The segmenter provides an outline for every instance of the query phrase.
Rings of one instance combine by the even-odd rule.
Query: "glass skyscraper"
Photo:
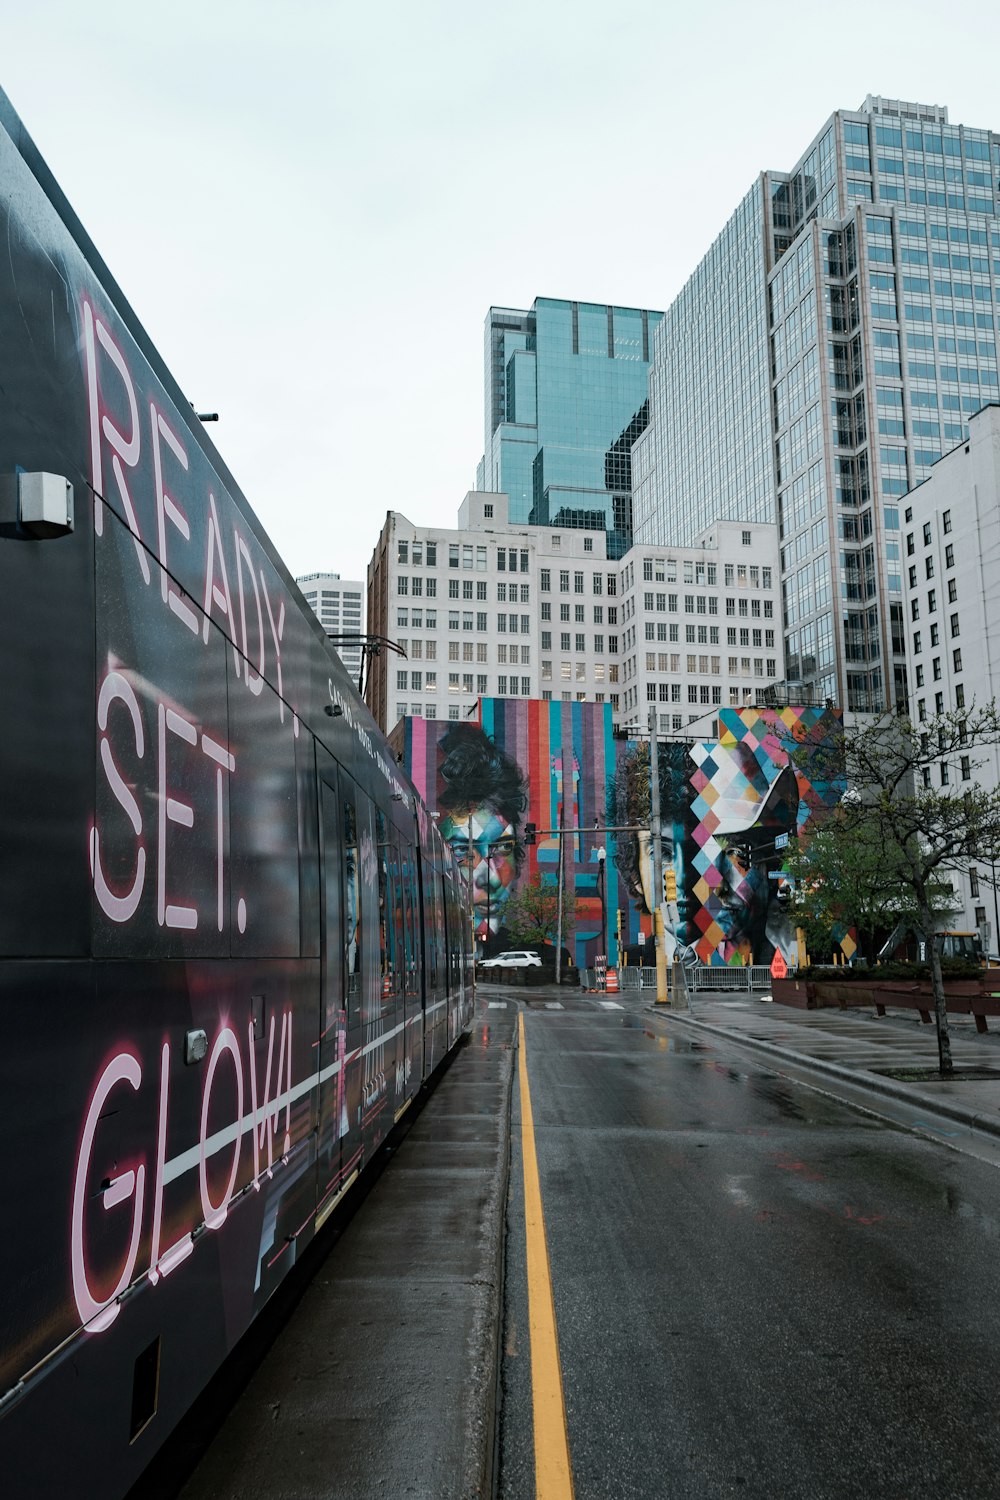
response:
[[[969,415],[998,396],[996,311],[1000,279],[1000,134],[949,124],[946,108],[869,96],[859,110],[835,112],[791,171],[762,173],[663,319],[654,338],[648,427],[633,449],[634,530],[637,543],[688,542],[716,518],[778,521],[788,686],[801,702],[832,700],[855,711],[878,709],[906,695],[902,586],[901,498],[945,451],[967,437]],[[944,597],[929,578],[916,605],[929,630],[940,630]]]
[[[606,531],[609,557],[621,557],[632,541],[631,449],[647,421],[647,380],[653,331],[663,315],[659,312],[539,297],[528,311],[491,307],[485,326],[485,452],[477,473],[477,490],[508,493],[511,522]]]

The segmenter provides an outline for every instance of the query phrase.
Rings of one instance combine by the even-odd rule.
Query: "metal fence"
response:
[[[765,991],[771,988],[772,976],[767,965],[730,966],[720,965],[683,966],[682,974],[688,993],[711,992],[742,992]],[[618,986],[621,991],[656,990],[656,967],[629,965],[618,969]],[[581,969],[580,974],[582,987],[589,990],[598,988],[597,970]],[[668,968],[668,984],[673,980]]]
[[[705,991],[719,992],[724,991],[748,992],[771,989],[772,978],[769,967],[765,965],[732,966],[726,965],[699,965],[685,968],[684,972],[689,992],[694,993]]]
[[[619,985],[622,990],[638,990],[646,988],[656,989],[656,967],[627,966],[619,970]]]

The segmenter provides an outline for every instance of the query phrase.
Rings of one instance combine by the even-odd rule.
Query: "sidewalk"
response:
[[[966,1017],[948,1018],[956,1078],[907,1081],[884,1076],[889,1070],[938,1068],[937,1031],[908,1013],[880,1018],[867,1014],[830,1008],[808,1011],[776,1004],[756,995],[700,994],[691,997],[689,1010],[650,1006],[657,1013],[690,1028],[734,1040],[777,1059],[802,1066],[921,1109],[931,1110],[968,1127],[1000,1137],[1000,1031],[981,1037]],[[979,1079],[961,1076],[964,1069],[995,1070],[997,1078]]]
[[[387,1496],[426,1500],[479,1500],[491,1492],[512,1082],[517,1008],[513,1003],[491,1010],[486,995],[479,996],[472,1035],[455,1052],[393,1149],[393,1164],[370,1188],[361,1211],[350,1216],[292,1313],[181,1492],[181,1500],[258,1500],[262,1497],[306,1497],[310,1500],[383,1500]]]

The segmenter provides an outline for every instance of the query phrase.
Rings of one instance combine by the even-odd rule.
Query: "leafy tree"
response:
[[[836,814],[823,824],[823,835],[843,863],[845,887],[851,879],[850,870],[864,863],[863,851],[882,851],[886,881],[908,900],[928,943],[941,1075],[953,1073],[941,963],[932,938],[939,913],[941,886],[949,873],[965,874],[984,851],[1000,848],[1000,788],[977,783],[974,772],[986,763],[981,751],[1000,743],[1000,711],[993,701],[986,706],[946,712],[916,724],[905,716],[887,712],[851,728],[825,752],[834,760],[829,773],[844,777],[847,788]],[[808,748],[790,749],[792,762],[804,761]]]
[[[511,944],[527,948],[555,940],[558,928],[558,904],[556,884],[538,875],[508,899],[504,911],[504,924]],[[569,930],[575,907],[574,895],[567,888],[562,891],[562,927],[564,934]]]
[[[845,828],[846,808],[837,806],[790,850],[785,867],[795,881],[792,914],[795,924],[803,928],[810,954],[831,953],[836,929],[856,928],[860,950],[869,963],[874,963],[880,941],[901,923],[920,925],[913,894],[901,865],[907,859],[900,847],[886,846],[876,826],[866,823]],[[954,914],[952,886],[936,880],[929,888],[934,916],[939,921]]]

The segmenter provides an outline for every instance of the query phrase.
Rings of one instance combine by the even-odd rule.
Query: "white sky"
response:
[[[0,83],[181,386],[199,409],[221,412],[210,432],[293,573],[329,568],[362,579],[388,508],[420,524],[452,526],[483,449],[482,322],[491,303],[526,308],[538,294],[665,309],[761,168],[789,169],[835,107],[857,107],[868,92],[949,106],[951,121],[1000,129],[997,65],[1000,13],[988,0],[763,5],[750,0],[682,7],[646,0],[624,5],[526,0],[473,8],[466,0],[282,0],[174,0],[166,7],[121,0],[39,0],[3,6]]]

